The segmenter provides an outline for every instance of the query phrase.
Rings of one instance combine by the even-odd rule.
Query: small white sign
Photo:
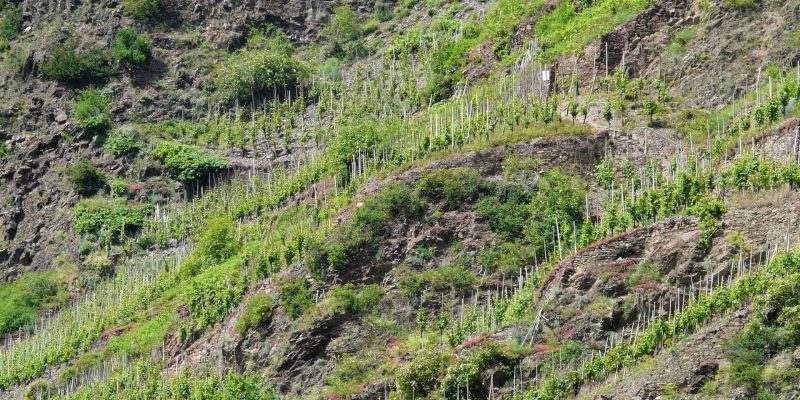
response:
[[[542,80],[545,81],[549,81],[550,79],[550,71],[548,70],[542,70]]]

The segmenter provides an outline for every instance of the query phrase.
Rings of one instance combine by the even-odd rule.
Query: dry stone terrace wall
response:
[[[362,186],[358,193],[358,197],[366,196],[379,192],[388,182],[397,181],[408,183],[413,183],[420,179],[427,170],[440,169],[469,168],[478,170],[482,176],[487,177],[497,176],[501,174],[503,161],[509,157],[516,156],[523,158],[533,158],[541,161],[543,169],[555,167],[576,167],[577,171],[589,172],[599,162],[603,159],[608,139],[608,132],[587,136],[558,137],[548,138],[537,138],[525,143],[518,143],[498,146],[477,151],[473,151],[439,160],[432,161],[421,167],[416,167],[388,177],[371,181]]]

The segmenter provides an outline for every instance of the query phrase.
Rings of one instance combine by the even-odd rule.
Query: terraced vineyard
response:
[[[727,0],[466,1],[219,3],[125,0],[118,2],[21,2],[0,0],[0,188],[0,395],[10,399],[340,399],[791,398],[800,392],[800,318],[795,290],[800,276],[800,255],[797,250],[800,198],[800,69],[796,31],[800,2]]]

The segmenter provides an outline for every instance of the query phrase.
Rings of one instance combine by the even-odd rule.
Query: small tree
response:
[[[145,35],[138,34],[133,28],[123,28],[116,33],[111,46],[111,57],[116,60],[123,69],[130,70],[136,66],[144,62],[149,58],[151,51],[151,40]]]
[[[443,341],[444,333],[445,329],[449,326],[450,320],[449,322],[449,317],[446,313],[441,313],[437,316],[436,321],[436,327],[440,334],[440,342]]]
[[[104,132],[110,123],[110,117],[108,113],[108,106],[105,98],[99,90],[92,88],[79,92],[78,101],[75,105],[74,110],[74,115],[77,121],[77,125],[81,128],[96,134]]]
[[[83,159],[68,169],[68,179],[76,191],[83,196],[91,196],[97,193],[105,184],[105,175],[87,159]]]
[[[126,13],[135,19],[143,22],[154,19],[158,16],[162,8],[162,4],[161,0],[123,0],[123,8]]]
[[[657,108],[657,104],[655,100],[650,98],[644,100],[642,105],[643,109],[648,116],[649,118],[649,122],[652,126],[653,121],[653,117],[655,113]]]
[[[607,102],[603,107],[601,111],[603,117],[607,123],[608,125],[608,129],[611,129],[611,122],[613,115],[611,107],[611,104]]]
[[[421,309],[417,311],[416,319],[416,323],[419,333],[421,337],[423,333],[427,327],[427,317],[423,310]]]
[[[578,105],[577,101],[573,98],[569,101],[568,107],[568,111],[572,118],[573,125],[575,122],[575,120],[578,114]]]

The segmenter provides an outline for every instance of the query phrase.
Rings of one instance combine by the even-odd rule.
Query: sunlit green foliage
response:
[[[541,17],[537,22],[535,28],[537,38],[545,49],[542,56],[545,60],[552,60],[563,54],[582,51],[583,47],[589,42],[636,15],[640,11],[652,4],[653,0],[598,0],[590,3],[579,10],[573,1],[560,1],[554,11]]]
[[[52,52],[40,66],[39,71],[43,77],[69,84],[78,85],[84,85],[96,83],[114,73],[109,64],[107,52],[95,46],[81,46],[77,40],[71,39],[64,43],[58,44]]]
[[[106,141],[104,145],[104,148],[116,157],[120,157],[132,154],[138,151],[139,145],[135,132],[128,130],[120,129],[114,131]]]
[[[43,309],[59,307],[67,302],[69,298],[69,294],[63,281],[66,273],[64,270],[51,270],[46,272],[27,274],[14,281],[0,284],[0,295],[4,299],[0,304],[0,335],[11,333],[21,328],[31,326],[38,317],[38,312]]]
[[[303,314],[309,308],[314,305],[312,294],[306,283],[302,281],[295,281],[282,284],[279,288],[279,299],[281,309],[289,316],[296,318]]]
[[[221,322],[238,303],[244,295],[245,287],[241,277],[237,275],[223,276],[211,274],[199,276],[192,281],[188,294],[188,305],[192,315],[199,328],[206,327]]]
[[[256,31],[248,40],[247,46],[231,55],[219,68],[215,82],[223,99],[230,101],[236,100],[249,101],[266,97],[272,97],[277,90],[281,96],[286,88],[292,90],[306,79],[308,72],[307,68],[299,61],[292,57],[288,40],[283,34],[271,29],[264,31]]]
[[[116,32],[111,45],[111,58],[117,61],[122,68],[129,70],[145,62],[150,57],[151,49],[151,42],[149,37],[142,34],[138,34],[134,28],[123,28]]]
[[[442,203],[445,210],[455,210],[469,203],[476,201],[480,195],[488,193],[493,189],[493,185],[481,177],[477,170],[463,169],[440,169],[427,172],[417,184],[417,189],[422,196],[431,201]]]
[[[103,93],[96,89],[92,88],[79,92],[77,101],[74,107],[74,115],[77,121],[78,126],[96,134],[103,133],[111,123],[111,119],[108,110],[108,103]]]
[[[126,14],[141,22],[145,22],[156,19],[162,11],[162,0],[123,0],[123,8]]]
[[[166,170],[177,179],[186,183],[192,183],[208,175],[209,173],[218,172],[228,168],[228,164],[220,158],[210,154],[201,148],[170,141],[161,141],[153,151],[153,155],[163,163]]]
[[[123,201],[114,201],[102,199],[89,199],[82,201],[76,205],[73,211],[73,224],[75,231],[79,234],[99,239],[104,243],[118,242],[125,236],[130,236],[143,226],[145,217],[150,211],[150,206],[130,206]]]
[[[331,300],[335,308],[348,313],[356,314],[370,311],[382,297],[384,293],[383,288],[375,284],[357,286],[349,283],[344,285],[333,288],[330,293]]]
[[[273,296],[268,293],[256,293],[248,299],[244,306],[244,310],[234,326],[239,334],[245,334],[249,329],[257,327],[269,321],[272,315],[274,304]]]

